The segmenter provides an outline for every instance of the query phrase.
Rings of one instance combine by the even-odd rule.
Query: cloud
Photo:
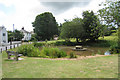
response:
[[[0,9],[0,26],[3,25],[8,29],[6,30],[13,30],[12,25],[15,24],[15,28],[19,30],[24,26],[26,30],[31,31],[33,30],[32,24],[31,24],[35,19],[35,17],[39,14],[46,12],[52,12],[56,19],[58,23],[60,23],[64,22],[64,19],[71,19],[75,17],[75,15],[79,17],[81,17],[81,13],[85,10],[91,9],[93,10],[97,10],[97,6],[96,8],[97,3],[101,2],[99,1],[105,1],[103,0],[77,0],[79,1],[72,0],[74,1],[67,0],[69,1],[63,0],[54,0],[57,2],[44,0],[43,1],[41,0],[0,0],[0,4],[3,4],[5,8],[8,8],[8,10],[6,11],[11,11],[10,13],[13,13],[9,15],[9,13],[3,10]],[[13,11],[13,6],[16,9],[14,10]],[[11,7],[11,10],[10,8],[7,7]]]
[[[80,7],[80,8],[84,7],[90,3],[92,1],[90,0],[86,2],[82,1],[84,2],[41,2],[41,4],[51,9],[55,14],[59,14],[64,12],[74,7]]]

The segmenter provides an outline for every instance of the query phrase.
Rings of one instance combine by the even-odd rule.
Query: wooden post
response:
[[[18,54],[19,53],[15,52],[16,61],[18,61]]]
[[[12,46],[10,44],[10,49],[12,49]]]
[[[15,44],[14,47],[15,49]]]
[[[6,50],[7,56],[8,54],[8,59],[10,59],[9,51],[8,53]]]
[[[6,50],[7,52],[7,48],[6,46]]]
[[[1,54],[2,52],[2,47],[1,49]]]
[[[17,48],[19,45],[20,44],[17,44]]]

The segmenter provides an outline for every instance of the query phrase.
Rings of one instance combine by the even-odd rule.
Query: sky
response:
[[[82,12],[88,10],[93,10],[95,14],[99,9],[103,8],[102,6],[100,7],[99,5],[100,3],[106,1],[104,0],[0,0],[0,26],[6,26],[4,27],[8,30],[13,30],[13,25],[14,23],[14,28],[20,30],[23,26],[25,30],[29,31],[33,31],[33,28],[31,23],[34,22],[36,16],[42,13],[47,12],[51,12],[55,18],[58,23],[63,23],[64,21],[64,19],[66,19],[70,20],[76,17],[78,17],[82,18]]]

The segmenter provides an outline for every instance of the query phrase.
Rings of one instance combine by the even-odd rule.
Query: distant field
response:
[[[118,40],[118,36],[112,35],[110,36],[105,36],[104,39],[102,38],[104,37],[99,37],[99,40],[107,40],[116,41]]]

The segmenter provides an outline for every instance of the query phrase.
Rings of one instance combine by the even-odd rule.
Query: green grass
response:
[[[69,42],[65,42],[65,40],[61,39],[63,40],[57,40],[47,41],[47,44],[51,44],[59,46],[60,45],[74,46],[77,45],[89,46],[100,47],[109,47],[115,45],[117,45],[118,38],[117,34],[116,36],[114,32],[111,36],[106,36],[103,38],[104,37],[99,37],[97,41],[93,42],[88,41],[83,43],[76,43],[76,39],[72,38],[70,39],[71,43]],[[41,42],[44,43],[46,42]]]
[[[104,37],[99,37],[99,40],[107,40],[112,41],[117,41],[118,40],[118,36],[116,35],[112,35],[110,36],[105,36],[104,39],[102,38]]]
[[[15,61],[9,60],[7,58],[6,53],[3,53],[2,63],[3,69],[2,67],[3,73],[2,77],[5,78],[117,78],[118,76],[118,56],[116,55],[107,56],[92,58],[85,59],[79,60],[54,60],[40,59],[32,57],[24,57],[24,60],[19,61]]]
[[[0,53],[0,80],[1,80],[2,76],[2,53]]]

